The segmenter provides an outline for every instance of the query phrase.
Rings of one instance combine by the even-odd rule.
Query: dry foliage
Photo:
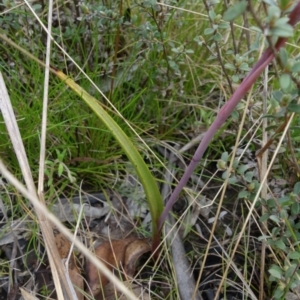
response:
[[[137,261],[143,254],[150,251],[151,247],[148,239],[138,239],[134,237],[130,237],[122,240],[115,240],[103,242],[94,248],[94,251],[98,258],[102,260],[105,265],[112,271],[116,270],[121,273],[127,278],[134,276]],[[91,263],[87,261],[85,271],[89,289],[88,293],[98,299],[107,299],[108,296],[114,294],[114,288],[112,285],[108,285],[108,280],[106,277],[99,273],[98,269]],[[134,291],[137,287],[130,286]]]

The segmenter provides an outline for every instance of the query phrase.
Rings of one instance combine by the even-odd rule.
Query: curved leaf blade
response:
[[[158,221],[163,209],[163,202],[157,185],[145,162],[144,161],[137,150],[128,137],[120,127],[104,109],[99,105],[98,101],[72,80],[61,71],[55,71],[55,74],[80,96],[99,118],[104,123],[123,149],[126,154],[133,165],[139,177],[144,188],[148,203],[152,219],[152,224],[153,250],[157,247],[153,244],[159,243]]]

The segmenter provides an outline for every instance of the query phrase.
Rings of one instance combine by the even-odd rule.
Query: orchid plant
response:
[[[144,188],[152,218],[152,248],[154,252],[157,249],[160,242],[161,231],[167,216],[182,190],[188,181],[212,139],[231,114],[237,105],[246,94],[248,90],[252,87],[263,71],[277,56],[279,50],[293,34],[293,28],[300,19],[300,2],[294,4],[289,0],[280,0],[277,4],[270,0],[264,1],[269,4],[268,15],[266,21],[266,25],[262,25],[256,29],[266,36],[269,44],[269,46],[233,94],[226,104],[222,107],[215,120],[209,128],[197,149],[189,165],[175,189],[166,204],[165,208],[155,180],[141,156],[130,140],[109,114],[99,102],[70,78],[62,72],[52,67],[50,71],[59,78],[84,100],[84,101],[107,127],[123,149],[135,168],[142,184]],[[223,17],[223,21],[231,22],[237,17],[247,11],[249,5],[247,1],[241,1],[227,10]],[[5,35],[0,33],[1,39],[40,64],[44,66],[44,63],[36,58],[23,48],[18,46]],[[292,78],[287,74],[283,74],[280,80],[282,85],[288,85]],[[216,20],[217,16],[211,13],[210,17]]]

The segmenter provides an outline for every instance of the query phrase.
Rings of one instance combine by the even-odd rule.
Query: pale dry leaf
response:
[[[110,207],[107,203],[100,203],[104,206],[100,208],[92,206],[87,204],[88,203],[76,203],[75,200],[79,197],[74,197],[71,204],[69,199],[59,199],[51,208],[52,213],[56,215],[60,220],[62,222],[68,221],[69,222],[73,222],[77,220],[78,218],[79,213],[82,209],[82,205],[84,205],[84,210],[83,215],[85,218],[96,219],[94,218],[99,218],[108,214],[111,208]]]
[[[1,228],[0,245],[1,246],[14,242],[16,238],[18,239],[22,239],[25,232],[28,231],[28,223],[31,222],[27,219],[25,218],[23,219],[9,221],[10,223]]]
[[[115,240],[103,242],[98,246],[94,250],[96,255],[112,272],[114,269],[125,270],[126,276],[133,276],[135,269],[136,264],[140,256],[152,249],[147,239],[138,239],[134,237],[130,237],[122,240]],[[102,296],[105,292],[105,287],[108,283],[108,279],[102,274],[100,274],[96,267],[91,263],[87,260],[86,267],[86,276],[89,289],[88,293],[92,295],[98,299],[102,299]]]
[[[24,299],[25,300],[39,300],[39,299],[30,293],[25,290],[26,289],[20,288],[21,294]]]

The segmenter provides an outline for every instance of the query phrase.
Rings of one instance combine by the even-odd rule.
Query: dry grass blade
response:
[[[15,116],[13,110],[2,74],[0,72],[0,106],[7,129],[23,175],[25,181],[29,192],[36,197],[36,189],[32,177],[24,146],[21,137]],[[54,278],[58,299],[66,299],[67,294],[69,299],[72,299],[72,294],[67,283],[67,279],[63,269],[63,266],[56,247],[53,233],[52,226],[45,216],[35,206],[36,213],[39,220],[47,251],[51,265],[51,269],[54,274],[58,273],[60,277],[53,276]],[[64,296],[62,291],[61,282],[62,282],[65,289],[66,295]]]
[[[43,197],[44,187],[44,179],[45,165],[46,143],[47,118],[48,98],[49,85],[50,61],[51,38],[50,34],[47,34],[47,47],[45,68],[44,89],[43,105],[42,118],[41,141],[39,168],[38,192],[39,197]],[[52,22],[52,13],[53,1],[51,0],[49,1],[48,24],[48,30],[51,34]]]

